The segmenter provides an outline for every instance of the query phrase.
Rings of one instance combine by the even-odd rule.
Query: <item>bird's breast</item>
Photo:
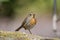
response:
[[[31,18],[28,22],[29,23],[26,22],[24,26],[25,29],[30,29],[34,27],[36,23],[36,19],[35,18]]]
[[[34,18],[33,17],[30,21],[30,25],[32,25],[36,24],[36,19]]]

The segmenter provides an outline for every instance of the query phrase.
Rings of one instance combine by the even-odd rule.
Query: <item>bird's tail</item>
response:
[[[22,27],[21,25],[20,27],[15,30],[15,31],[19,31]]]

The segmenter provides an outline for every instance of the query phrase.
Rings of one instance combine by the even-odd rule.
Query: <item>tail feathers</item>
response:
[[[15,31],[19,31],[22,27],[21,25],[20,27],[15,30]]]

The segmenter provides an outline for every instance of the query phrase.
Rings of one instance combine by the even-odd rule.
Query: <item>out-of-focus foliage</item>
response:
[[[13,15],[16,14],[21,14],[19,15],[25,14],[30,11],[33,11],[39,13],[43,12],[44,13],[49,13],[53,11],[53,6],[54,0],[0,0],[0,8],[2,11],[1,10],[0,14],[10,16],[13,14]],[[60,5],[60,0],[56,0],[57,2],[57,13],[59,13],[60,9],[59,3]],[[14,12],[15,10],[15,14]],[[1,7],[2,7],[2,8],[1,9]],[[2,13],[1,14],[1,12],[2,12]]]
[[[60,5],[60,0],[57,0],[57,13],[60,19],[60,6],[59,3]]]
[[[1,12],[0,10],[0,16],[5,16],[9,17],[13,14],[13,10],[12,6],[10,2],[10,0],[9,1],[5,0],[7,1],[0,1],[0,8]]]
[[[3,2],[8,1],[10,0],[0,0],[0,2],[1,2],[5,1]]]
[[[27,0],[29,1],[24,2],[26,1],[22,2],[24,1],[19,1],[18,4],[17,8],[17,12],[21,14],[22,15],[28,13],[32,11],[35,13],[39,13],[41,14],[45,13],[43,14],[49,13],[53,11],[53,0],[37,0],[31,1]]]

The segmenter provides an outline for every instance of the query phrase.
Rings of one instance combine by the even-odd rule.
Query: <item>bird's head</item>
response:
[[[33,16],[31,17],[35,18],[35,14],[30,13],[29,16]]]

